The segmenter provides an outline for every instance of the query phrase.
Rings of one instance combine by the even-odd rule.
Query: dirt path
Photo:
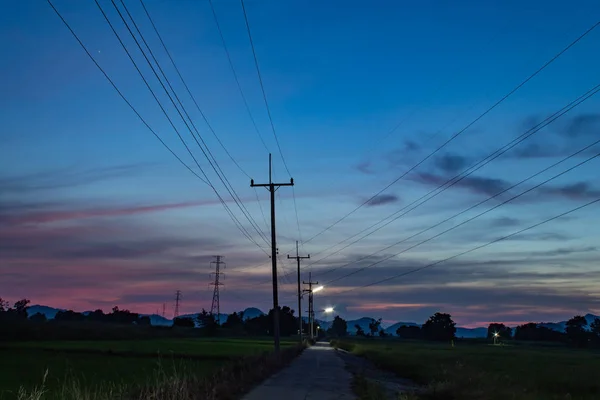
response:
[[[335,350],[327,343],[319,343],[307,349],[287,367],[267,380],[244,397],[242,400],[348,400],[356,398],[351,389],[352,375],[346,367],[344,360],[339,356],[339,352]]]

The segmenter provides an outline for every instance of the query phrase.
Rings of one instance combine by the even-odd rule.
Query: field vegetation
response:
[[[156,400],[229,399],[237,398],[291,360],[302,350],[296,338],[282,340],[281,357],[274,357],[272,339],[269,335],[273,317],[272,313],[250,319],[244,319],[242,314],[233,313],[223,325],[219,326],[209,313],[203,310],[196,318],[177,318],[172,327],[152,327],[148,317],[114,307],[109,314],[98,310],[86,314],[60,310],[54,319],[48,320],[40,313],[28,316],[28,300],[21,300],[11,306],[0,298],[0,399],[41,400],[114,400],[152,399]],[[283,335],[291,336],[297,329],[291,308],[282,307]]]
[[[590,400],[600,398],[600,381],[597,376],[600,369],[600,354],[598,350],[582,349],[564,346],[540,347],[533,345],[492,344],[484,342],[451,342],[442,343],[396,339],[338,339],[333,341],[335,346],[371,360],[379,367],[395,372],[398,376],[411,379],[423,387],[422,393],[406,398],[431,399],[477,399],[502,400],[511,399],[534,400],[573,399]]]

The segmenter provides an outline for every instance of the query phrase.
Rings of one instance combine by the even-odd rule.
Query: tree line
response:
[[[429,318],[422,326],[404,325],[400,326],[396,331],[397,336],[407,339],[422,339],[440,341],[449,341],[455,339],[456,329],[456,325],[449,314],[438,312]],[[357,324],[355,326],[355,335],[361,337],[385,337],[389,335],[381,327],[382,318],[379,319],[371,319],[368,324],[368,330],[366,333],[363,327]],[[327,332],[332,336],[341,337],[348,335],[347,326],[347,322],[340,317],[336,316]]]
[[[120,324],[135,324],[148,326],[151,322],[149,316],[141,316],[137,313],[130,312],[129,310],[122,310],[116,305],[110,313],[105,313],[100,309],[87,313],[81,313],[70,310],[64,310],[58,311],[52,321],[57,322],[84,322],[88,321],[93,322]],[[44,323],[48,322],[47,316],[39,312],[28,317],[28,310],[30,301],[26,299],[19,300],[11,307],[8,302],[0,298],[0,321],[9,323],[12,322],[21,322],[27,320],[36,323]]]
[[[579,315],[567,320],[565,332],[556,331],[537,323],[527,323],[517,326],[514,330],[501,323],[490,323],[487,330],[487,338],[497,343],[505,340],[528,341],[566,342],[580,347],[584,347],[590,344],[600,345],[600,318],[596,318],[589,326],[585,317]],[[402,325],[396,329],[396,335],[404,339],[442,341],[454,340],[456,336],[456,325],[450,314],[437,312],[433,315],[422,325]],[[389,335],[381,328],[381,320],[370,319],[367,333],[360,324],[355,325],[355,335],[361,337],[384,337]],[[333,336],[340,337],[348,335],[347,322],[337,315],[327,333]]]
[[[16,337],[18,332],[22,333],[42,325],[56,325],[62,328],[88,324],[93,325],[143,327],[152,328],[156,331],[165,331],[171,327],[152,327],[150,318],[115,306],[108,314],[99,309],[85,314],[70,310],[58,311],[54,319],[48,321],[44,314],[38,313],[28,316],[29,300],[23,298],[11,305],[0,297],[0,324],[5,330],[0,330],[0,336],[7,337],[5,329],[9,327],[9,336]],[[487,338],[499,342],[508,340],[550,342],[567,342],[582,348],[590,344],[600,345],[600,319],[596,318],[589,326],[585,317],[577,315],[567,321],[565,332],[560,332],[532,322],[517,326],[514,330],[501,323],[491,323],[487,330]],[[222,325],[209,313],[203,309],[196,317],[178,317],[173,320],[173,329],[199,327],[198,334],[206,336],[225,335],[272,336],[273,316],[273,309],[266,314],[251,318],[245,318],[243,312],[230,314]],[[437,312],[421,325],[402,325],[396,329],[396,335],[404,339],[443,341],[455,340],[456,334],[456,325],[450,314]],[[291,336],[298,334],[298,318],[294,314],[294,310],[284,305],[280,310],[280,335]],[[362,337],[389,336],[381,327],[381,319],[370,319],[366,332],[359,324],[354,326],[356,336]],[[336,315],[326,333],[331,336],[340,337],[348,335],[347,321]],[[308,332],[309,326],[303,321],[303,332]],[[10,326],[19,326],[19,330],[10,331]],[[316,333],[326,334],[316,328]]]
[[[584,316],[577,315],[567,321],[564,333],[563,333],[535,323],[528,323],[517,326],[514,330],[514,335],[512,329],[500,323],[494,323],[489,325],[487,335],[488,339],[498,338],[502,340],[508,340],[513,339],[519,341],[530,341],[567,342],[580,347],[584,347],[590,344],[600,345],[600,318],[595,318],[590,325]]]
[[[243,312],[235,312],[229,315],[224,323],[220,325],[214,316],[203,309],[195,318],[191,317],[179,317],[174,319],[173,325],[179,327],[198,327],[204,336],[214,336],[220,334],[258,336],[268,336],[272,335],[273,320],[273,308],[266,314],[251,318],[246,318]],[[297,335],[299,326],[298,318],[294,316],[294,310],[287,306],[279,307],[280,336],[290,336]],[[303,321],[303,332],[309,329],[307,324]]]
[[[11,305],[0,297],[0,338],[11,340],[44,339],[47,335],[47,339],[89,339],[102,338],[125,339],[129,337],[151,337],[156,335],[165,336],[268,336],[272,335],[273,317],[273,309],[266,314],[251,318],[245,318],[243,312],[230,314],[225,322],[221,326],[212,314],[203,309],[194,317],[178,317],[174,319],[172,327],[152,326],[150,317],[141,315],[115,306],[108,314],[99,309],[91,312],[81,313],[70,310],[58,311],[53,319],[48,320],[44,314],[38,312],[28,317],[29,300],[23,299]],[[298,335],[298,319],[290,307],[284,306],[279,308],[280,332],[282,336]],[[303,322],[303,331],[308,331],[308,325]]]

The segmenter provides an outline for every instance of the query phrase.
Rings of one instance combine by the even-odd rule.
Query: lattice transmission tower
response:
[[[220,286],[223,286],[223,284],[220,280],[222,275],[224,278],[224,273],[221,272],[221,267],[225,268],[225,264],[222,260],[223,256],[214,256],[216,260],[211,262],[211,267],[214,263],[215,269],[216,270],[209,275],[214,278],[214,282],[209,284],[214,287],[213,292],[213,297],[211,307],[211,314],[215,319],[218,324],[220,323]]]
[[[181,299],[181,294],[182,296],[181,290],[177,290],[176,292],[175,305],[174,314],[174,318],[177,318],[179,315],[179,310]]]

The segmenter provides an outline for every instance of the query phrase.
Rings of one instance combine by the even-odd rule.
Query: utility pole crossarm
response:
[[[289,183],[273,183],[259,184],[255,184],[253,179],[251,179],[251,187],[265,187],[270,188],[270,186],[294,186],[293,178],[291,178]]]

